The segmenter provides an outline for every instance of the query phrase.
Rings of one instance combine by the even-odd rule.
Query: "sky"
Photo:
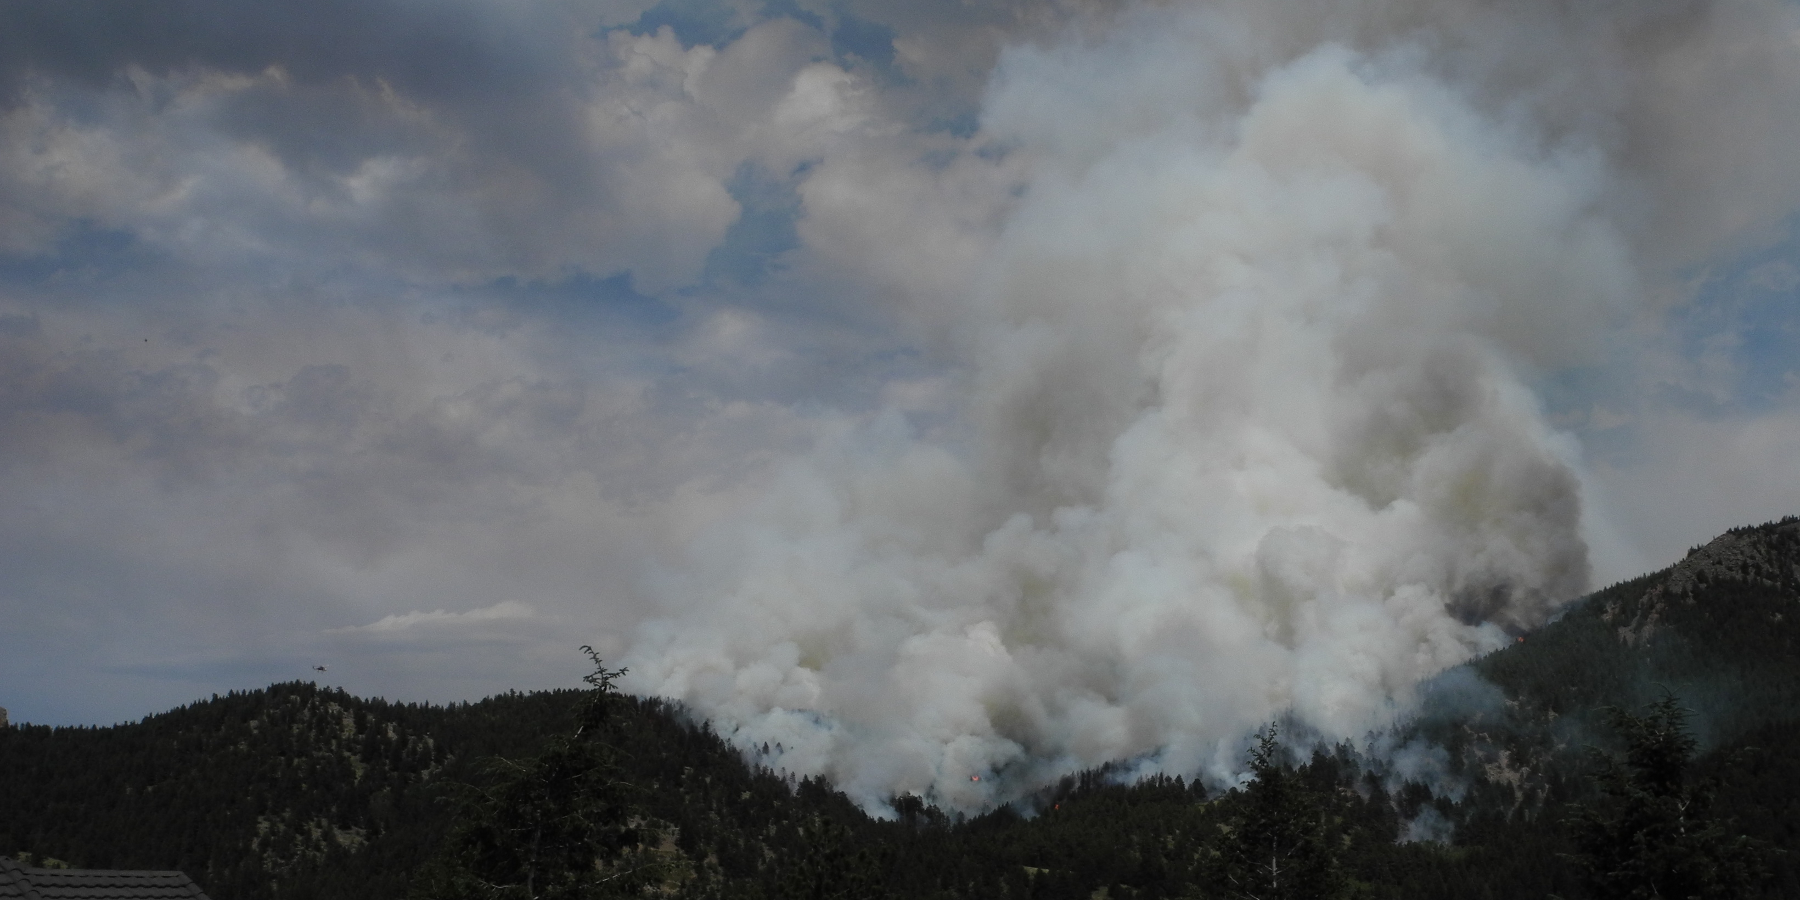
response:
[[[1283,713],[1324,735],[1357,735],[1405,713],[1419,681],[1540,625],[1581,593],[1668,564],[1725,529],[1800,513],[1800,12],[1792,2],[1185,2],[778,0],[232,3],[49,0],[0,4],[0,698],[16,723],[124,722],[216,693],[311,677],[365,696],[442,702],[579,683],[591,643],[636,691],[681,699],[759,762],[834,779],[872,809],[899,791],[978,809],[1083,765],[1128,758],[1144,769],[1229,775],[1247,731]]]

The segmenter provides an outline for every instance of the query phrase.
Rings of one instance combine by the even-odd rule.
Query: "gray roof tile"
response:
[[[0,900],[157,900],[206,900],[206,895],[183,873],[176,871],[46,869],[21,866],[14,860],[0,857]]]

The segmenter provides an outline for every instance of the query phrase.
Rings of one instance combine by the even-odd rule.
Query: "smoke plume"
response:
[[[1241,769],[1241,736],[1284,714],[1327,736],[1357,737],[1405,712],[1420,680],[1513,639],[1588,587],[1579,452],[1547,422],[1534,386],[1547,374],[1588,363],[1635,317],[1666,302],[1678,268],[1771,225],[1793,204],[1792,178],[1757,179],[1791,163],[1797,74],[1790,10],[1777,3],[1365,3],[1145,7],[1081,21],[1057,38],[1004,51],[986,92],[976,144],[1011,179],[1003,212],[949,300],[908,305],[904,326],[934,336],[953,373],[834,428],[743,513],[697,538],[687,568],[660,581],[667,612],[638,630],[627,658],[634,688],[685,700],[761,764],[826,777],[872,808],[905,791],[963,810],[1009,800],[1070,770],[1111,760],[1225,780]]]

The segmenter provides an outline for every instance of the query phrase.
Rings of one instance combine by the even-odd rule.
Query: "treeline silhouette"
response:
[[[917,797],[892,797],[893,818],[873,819],[828,784],[756,767],[676,705],[614,693],[604,677],[583,690],[507,694],[452,706],[388,703],[302,682],[227,694],[118,727],[0,729],[0,853],[85,867],[183,869],[217,900],[601,896],[784,898],[1604,897],[1616,896],[1800,897],[1800,784],[1800,521],[1733,530],[1670,569],[1596,592],[1549,626],[1424,686],[1421,715],[1356,745],[1319,743],[1292,723],[1273,723],[1245,752],[1246,783],[1212,790],[1185,776],[1126,781],[1122,765],[1080,772],[1018,803],[969,818],[950,814]],[[564,842],[557,858],[533,855],[552,831]]]

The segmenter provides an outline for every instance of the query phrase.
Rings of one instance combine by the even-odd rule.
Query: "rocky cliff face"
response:
[[[1603,620],[1616,626],[1620,641],[1635,646],[1651,638],[1665,618],[1669,602],[1695,603],[1696,592],[1720,584],[1732,582],[1741,586],[1770,588],[1792,594],[1800,587],[1800,520],[1790,516],[1778,522],[1733,530],[1690,552],[1685,558],[1659,575],[1641,595],[1609,598],[1602,611]],[[1773,613],[1778,623],[1786,614]]]

